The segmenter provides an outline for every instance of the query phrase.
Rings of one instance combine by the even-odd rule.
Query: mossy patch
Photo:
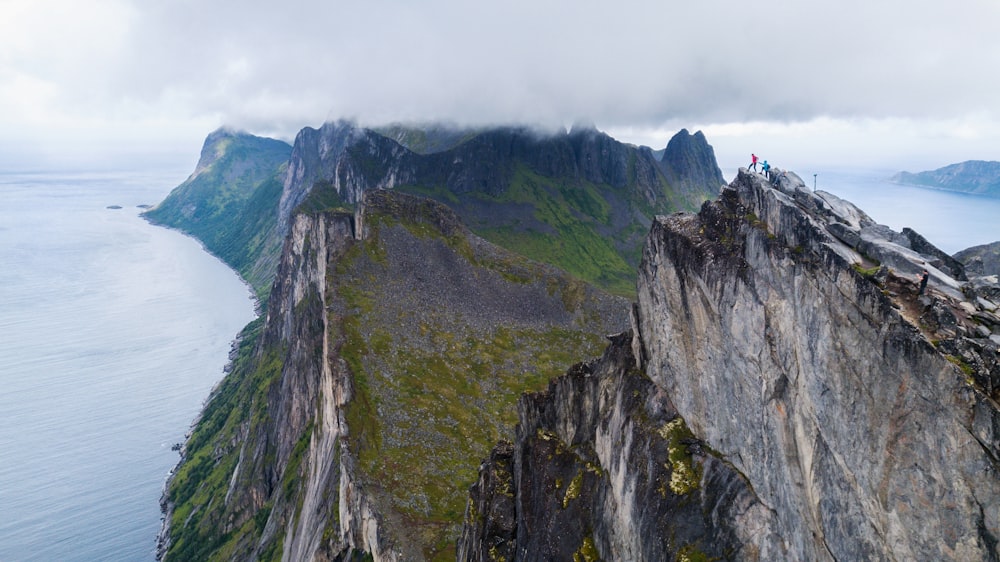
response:
[[[680,549],[677,556],[677,562],[715,562],[720,559],[716,557],[710,557],[699,549],[696,544],[687,544]]]
[[[573,555],[573,562],[597,562],[601,560],[592,536],[589,535],[584,538],[580,547]]]
[[[696,461],[688,451],[685,441],[694,440],[694,436],[682,418],[678,417],[659,428],[658,433],[668,444],[668,463],[667,468],[671,470],[670,489],[675,495],[685,495],[699,488],[703,470],[701,464]]]
[[[581,471],[571,480],[565,492],[562,502],[562,508],[567,508],[570,502],[578,497],[582,489],[584,473]]]

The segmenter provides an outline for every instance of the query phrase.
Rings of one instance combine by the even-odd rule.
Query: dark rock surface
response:
[[[725,180],[716,162],[714,151],[701,131],[691,134],[686,129],[682,129],[670,139],[661,160],[665,173],[671,185],[682,186],[684,190],[694,191],[710,185],[721,186],[725,185]]]
[[[770,552],[758,552],[736,520],[757,532],[767,534],[774,518],[754,496],[746,481],[688,431],[666,395],[636,368],[630,332],[615,336],[602,358],[578,365],[549,385],[547,392],[525,396],[519,404],[520,423],[515,443],[501,443],[481,467],[479,482],[472,488],[463,536],[459,543],[458,560],[652,560],[769,558]]]

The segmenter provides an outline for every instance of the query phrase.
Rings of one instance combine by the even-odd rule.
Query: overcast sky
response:
[[[223,125],[291,141],[299,129],[343,117],[365,124],[437,120],[473,125],[515,123],[564,126],[583,119],[621,140],[661,148],[680,128],[705,132],[724,170],[746,164],[752,150],[782,167],[861,166],[918,171],[970,159],[1000,160],[1000,3],[995,0],[851,0],[835,2],[715,0],[521,1],[485,2],[465,0],[394,1],[42,0],[0,0],[0,167],[71,166],[82,162],[110,167],[160,160],[193,168],[205,134]]]

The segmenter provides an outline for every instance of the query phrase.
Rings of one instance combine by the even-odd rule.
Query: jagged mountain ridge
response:
[[[523,398],[519,406],[521,430],[513,444],[501,444],[482,467],[480,481],[471,492],[460,560],[541,560],[553,555],[636,560],[998,560],[1000,528],[1000,370],[997,284],[960,283],[923,241],[919,252],[907,246],[913,237],[887,231],[854,206],[827,193],[812,192],[793,174],[780,174],[773,185],[743,169],[727,190],[697,213],[658,218],[645,246],[632,329],[600,362],[581,366],[551,385],[547,393]],[[525,468],[547,448],[569,459],[531,470]],[[915,273],[925,268],[932,272],[929,294],[919,296]],[[635,414],[635,385],[646,385],[644,414]],[[656,426],[690,427],[690,435],[681,440]],[[544,521],[560,521],[565,534],[550,532]],[[566,485],[567,478],[588,483],[587,490]],[[685,517],[684,506],[701,506]],[[736,471],[718,472],[720,462]],[[620,348],[631,341],[631,355]]]
[[[677,133],[660,163],[648,148],[625,145],[590,127],[557,134],[513,127],[471,130],[431,124],[420,130],[399,125],[367,130],[345,120],[301,130],[290,151],[285,143],[223,128],[207,136],[195,173],[156,208],[146,213],[149,220],[193,234],[245,276],[265,302],[282,242],[295,208],[311,196],[315,209],[342,204],[353,205],[365,190],[394,187],[434,198],[452,207],[480,236],[537,260],[553,263],[585,279],[622,294],[631,294],[642,239],[655,214],[693,208],[716,193],[723,181],[712,150],[702,134]]]
[[[642,232],[652,215],[650,201],[667,210],[673,197],[654,161],[640,164],[655,181],[640,199],[646,202],[611,220],[604,196],[617,197],[609,180],[628,190],[635,187],[635,150],[593,130],[579,130],[552,140],[521,129],[488,130],[439,153],[420,155],[378,133],[341,122],[301,132],[286,161],[246,183],[236,185],[229,170],[249,166],[252,158],[227,139],[242,136],[226,130],[210,135],[194,178],[202,178],[198,191],[181,191],[163,208],[195,206],[220,221],[207,235],[236,248],[260,224],[263,240],[284,240],[283,251],[271,254],[251,245],[237,258],[260,264],[263,256],[281,257],[263,319],[246,328],[232,371],[209,400],[164,498],[168,513],[162,545],[166,558],[321,559],[367,552],[379,559],[439,559],[452,557],[460,527],[466,487],[474,481],[476,464],[496,438],[512,434],[514,402],[522,390],[538,388],[576,358],[598,354],[602,335],[621,328],[624,303],[560,272],[507,253],[469,234],[454,215],[424,200],[380,189],[430,191],[452,204],[462,196],[505,195],[529,178],[533,188],[499,215],[552,228],[544,219],[556,217],[562,229],[597,219]],[[398,184],[408,174],[486,188],[451,196],[431,183]],[[422,441],[418,452],[397,428],[406,426]],[[542,201],[550,216],[536,219],[536,202]],[[431,451],[436,462],[409,465]],[[524,162],[548,171],[566,176],[545,176]],[[559,247],[546,257],[570,254]]]
[[[631,292],[642,239],[655,214],[693,208],[714,195],[723,181],[712,150],[701,134],[678,133],[664,156],[665,165],[654,158],[651,149],[623,144],[590,127],[560,134],[542,133],[525,128],[496,128],[454,136],[456,144],[438,153],[419,154],[378,133],[343,121],[325,124],[320,130],[304,129],[297,138],[284,185],[280,216],[285,217],[308,197],[353,204],[367,188],[394,188],[431,197],[451,206],[477,234],[534,259],[555,264],[587,280],[624,295]],[[398,127],[393,131],[398,139],[406,136]]]

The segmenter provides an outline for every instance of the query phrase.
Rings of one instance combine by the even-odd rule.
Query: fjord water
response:
[[[222,377],[232,339],[254,315],[249,291],[234,272],[203,250],[197,242],[177,232],[150,225],[139,216],[138,204],[155,204],[185,178],[184,173],[161,173],[0,175],[0,460],[0,560],[153,560],[161,516],[158,503],[165,479],[180,457],[170,446],[181,442],[214,384]]]
[[[897,184],[887,181],[895,172],[888,170],[836,170],[801,176],[810,188],[815,184],[818,190],[826,191],[855,204],[877,222],[888,226],[899,233],[905,226],[911,228],[949,255],[970,247],[1000,241],[1000,199],[950,191]]]

